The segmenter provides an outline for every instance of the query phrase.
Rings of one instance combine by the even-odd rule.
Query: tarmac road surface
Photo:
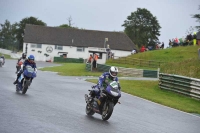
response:
[[[38,71],[37,75],[27,92],[28,93],[24,95],[15,92],[15,87],[12,83],[16,77],[15,70],[15,66],[16,60],[6,60],[6,63],[0,70],[0,133],[95,133],[99,132],[106,133],[200,133],[200,117],[186,113],[170,108],[124,93],[122,93],[122,97],[119,101],[123,104],[117,104],[114,109],[112,116],[108,121],[103,121],[100,115],[96,114],[91,117],[87,116],[85,112],[85,107],[84,94],[88,93],[88,90],[92,84],[76,77],[60,76],[55,73]],[[53,66],[53,63],[36,62],[38,67]]]

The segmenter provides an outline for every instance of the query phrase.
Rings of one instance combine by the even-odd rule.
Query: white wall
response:
[[[43,44],[42,43],[42,48],[31,48],[31,44],[35,44],[34,43],[25,43],[23,45],[23,52],[25,52],[25,50],[26,44],[28,44],[27,47],[27,56],[29,56],[31,54],[35,56],[35,60],[38,61],[45,61],[49,60],[53,61],[53,58],[56,57],[60,57],[60,53],[59,55],[58,52],[68,52],[67,57],[68,58],[79,58],[88,59],[90,54],[88,51],[92,49],[91,48],[91,47],[87,48],[86,47],[84,52],[81,52],[77,51],[77,47],[69,46],[63,46],[63,50],[59,50],[55,49],[55,45]],[[129,55],[131,54],[131,50],[130,52],[117,50],[111,50],[114,54],[116,56],[120,56],[120,57]],[[105,62],[106,54],[103,54],[103,59],[99,59],[97,62],[97,63],[104,64]],[[46,49],[49,46],[53,48],[53,51],[50,53],[47,52]],[[101,51],[103,50],[100,48],[92,48],[93,49],[98,51],[98,50]],[[45,53],[49,55],[47,58],[45,55],[44,55]],[[37,52],[39,51],[43,51],[41,53]],[[36,51],[31,51],[34,49]]]
[[[114,53],[114,56],[121,57],[122,57],[126,56],[131,55],[131,51],[126,51],[116,50],[112,50],[111,48],[111,52]]]

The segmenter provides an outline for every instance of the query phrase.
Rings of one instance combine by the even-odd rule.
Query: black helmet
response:
[[[27,53],[23,53],[22,56],[23,59],[25,59],[27,55],[25,54]]]

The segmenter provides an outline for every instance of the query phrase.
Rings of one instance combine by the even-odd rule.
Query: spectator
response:
[[[169,48],[173,47],[172,46],[172,42],[170,38],[169,40]]]
[[[180,43],[178,43],[180,47],[182,44],[182,38],[179,38],[178,41]]]
[[[140,50],[140,52],[145,52],[146,49],[143,45]]]
[[[93,61],[93,68],[96,68],[97,66],[98,55],[95,53],[94,52]]]
[[[173,46],[171,47],[175,47],[178,46],[178,38],[174,38],[173,41]]]
[[[135,54],[136,52],[136,50],[134,48],[131,53],[131,54]]]
[[[193,35],[189,34],[188,39],[190,41],[192,41],[192,36]]]
[[[193,45],[196,46],[197,42],[196,37],[197,39],[196,32],[194,32],[193,39]]]
[[[91,53],[90,56],[88,60],[87,59],[87,63],[91,63],[92,61],[92,59],[93,57]]]
[[[160,46],[157,42],[156,46],[156,50],[161,48],[160,47]]]
[[[164,42],[162,42],[162,44],[160,48],[163,49],[164,49]]]
[[[108,59],[111,58],[112,54],[111,50],[108,54]]]
[[[148,50],[153,50],[153,46],[148,46]]]
[[[111,59],[114,59],[114,53],[111,54]]]

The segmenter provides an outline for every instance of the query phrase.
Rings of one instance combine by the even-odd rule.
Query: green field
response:
[[[149,51],[128,56],[127,61],[128,62],[133,59],[143,59],[148,61],[149,60],[167,62],[162,65],[161,64],[160,71],[162,73],[175,74],[185,76],[196,78],[199,78],[200,80],[200,61],[198,58],[198,50],[200,47],[200,46],[186,46],[184,47],[178,47],[166,49],[159,50]],[[106,62],[109,65],[113,65],[127,67],[134,67],[136,66],[124,64],[117,64],[112,60],[110,60]],[[136,67],[137,68],[149,69],[153,69],[154,68],[150,68]]]
[[[48,67],[40,69],[40,70],[45,71],[49,71],[58,72],[59,75],[68,76],[98,76],[102,74],[101,72],[89,72],[85,70],[85,68],[86,64],[82,63],[60,63],[63,65],[54,67]]]
[[[12,59],[10,55],[0,53],[0,57],[2,55],[4,55],[5,59]]]

